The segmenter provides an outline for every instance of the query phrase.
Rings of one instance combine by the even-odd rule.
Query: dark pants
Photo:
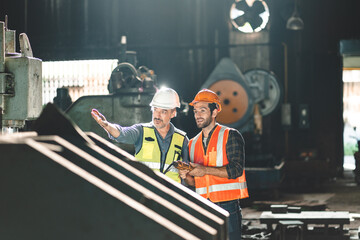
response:
[[[215,203],[216,204],[222,208],[229,212],[230,216],[229,217],[228,231],[229,235],[229,240],[240,240],[241,238],[241,223],[242,219],[241,208],[239,202],[239,200],[235,200],[231,201]]]

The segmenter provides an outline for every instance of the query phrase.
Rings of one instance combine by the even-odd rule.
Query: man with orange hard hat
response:
[[[229,212],[230,214],[228,231],[230,240],[235,239],[241,239],[241,222],[242,218],[239,200],[240,199],[249,197],[246,183],[244,166],[245,162],[244,144],[244,140],[241,134],[235,129],[229,128],[221,125],[216,122],[216,117],[221,110],[221,104],[219,98],[216,93],[208,89],[203,89],[197,93],[194,99],[190,104],[194,109],[194,116],[196,121],[197,127],[202,129],[201,132],[189,141],[189,154],[191,165],[195,168],[192,170],[179,170],[180,177],[190,186],[194,186],[197,193],[213,202]]]

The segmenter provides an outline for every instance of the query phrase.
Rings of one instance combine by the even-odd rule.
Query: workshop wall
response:
[[[237,33],[227,21],[230,7],[232,1],[204,0],[127,0],[107,0],[99,1],[93,0],[63,1],[49,0],[30,1],[24,0],[3,0],[0,4],[0,21],[8,14],[8,28],[27,33],[35,56],[44,60],[105,59],[118,58],[120,37],[127,35],[127,49],[137,51],[139,63],[155,70],[160,84],[165,84],[176,89],[185,101],[190,101],[222,57],[232,56],[242,72],[254,68],[264,68],[273,72],[277,75],[284,87],[285,71],[284,45],[287,47],[288,84],[287,93],[287,102],[291,104],[292,126],[285,128],[281,124],[281,111],[280,107],[273,115],[264,118],[264,147],[266,151],[272,151],[276,156],[296,160],[303,151],[316,151],[319,159],[326,160],[332,164],[333,175],[340,175],[342,168],[343,149],[342,138],[343,125],[342,114],[342,58],[339,52],[339,40],[344,39],[360,39],[360,29],[357,11],[360,6],[359,1],[351,0],[344,2],[333,0],[324,0],[318,1],[304,0],[300,1],[299,11],[305,25],[303,31],[290,31],[285,28],[286,22],[291,15],[294,4],[290,0],[269,0],[270,22],[256,48],[250,41],[237,41],[246,35]],[[309,110],[309,126],[304,128],[299,126],[299,109],[305,105]],[[197,130],[191,120],[182,126],[193,137]],[[269,53],[266,58],[257,52],[264,49]]]

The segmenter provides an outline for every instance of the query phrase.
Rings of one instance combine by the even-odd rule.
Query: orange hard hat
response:
[[[220,100],[217,94],[214,92],[208,89],[201,89],[197,94],[194,99],[189,105],[194,106],[195,103],[199,102],[203,102],[216,103],[218,108],[218,112],[222,111],[221,110],[221,105]]]

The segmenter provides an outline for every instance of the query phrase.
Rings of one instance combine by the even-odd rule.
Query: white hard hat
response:
[[[179,97],[175,90],[168,88],[163,87],[158,91],[155,94],[150,104],[151,107],[153,107],[165,109],[173,109],[177,107],[178,109],[180,106],[180,104]]]

